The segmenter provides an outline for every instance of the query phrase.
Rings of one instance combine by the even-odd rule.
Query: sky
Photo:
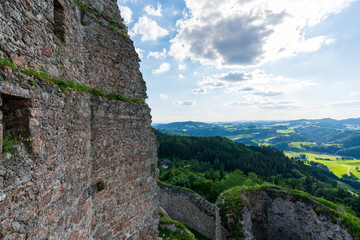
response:
[[[147,102],[152,110],[153,123],[161,123],[183,121],[202,121],[206,122],[309,119],[327,118],[342,119],[360,116],[360,0],[354,0],[220,0],[118,0],[119,7],[137,51],[141,59],[140,68],[147,86]]]

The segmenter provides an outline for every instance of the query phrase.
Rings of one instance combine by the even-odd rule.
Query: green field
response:
[[[336,176],[340,177],[344,174],[349,174],[349,172],[353,173],[356,177],[360,179],[360,172],[356,171],[356,167],[360,167],[360,160],[342,160],[336,159],[339,157],[337,156],[327,155],[308,153],[304,153],[286,152],[285,154],[290,157],[299,157],[301,153],[306,155],[306,160],[311,161],[317,162],[326,165],[329,169],[329,170],[333,172]]]
[[[289,145],[289,147],[294,148],[296,148],[300,150],[306,150],[302,147],[305,146],[314,146],[314,143],[308,142],[291,142]]]
[[[277,130],[276,132],[280,134],[287,134],[296,132],[292,129],[289,129],[285,130]]]

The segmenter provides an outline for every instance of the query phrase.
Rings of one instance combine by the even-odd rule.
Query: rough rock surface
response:
[[[263,190],[261,191],[250,191],[246,193],[242,193],[241,197],[243,205],[238,212],[234,212],[232,208],[227,208],[227,212],[221,216],[225,221],[222,239],[242,239],[238,237],[231,236],[231,232],[234,231],[236,225],[241,227],[242,234],[242,238],[247,239],[266,240],[264,239],[281,240],[303,240],[314,239],[318,240],[335,239],[351,240],[353,238],[344,227],[331,221],[328,215],[320,214],[315,211],[317,207],[322,208],[321,203],[317,206],[305,203],[297,199],[291,194],[282,193],[276,190]],[[220,198],[218,202],[225,201]]]
[[[156,152],[157,144],[151,126],[150,108],[145,104],[110,100],[82,92],[68,89],[64,92],[58,87],[39,78],[20,73],[12,68],[0,65],[0,145],[6,133],[22,139],[22,143],[17,146],[14,154],[0,154],[0,239],[157,239],[157,215]],[[108,93],[120,93],[129,98],[146,99],[146,88],[139,69],[139,60],[132,42],[126,35],[126,31],[115,0],[18,0],[14,1],[0,1],[0,58],[9,60],[23,69],[42,69],[50,75],[66,80],[71,79],[86,86],[101,89]]]
[[[203,235],[211,239],[217,239],[217,235],[221,235],[217,231],[216,217],[217,215],[217,207],[209,202],[203,198],[198,194],[191,191],[174,186],[170,186],[160,183],[159,184],[159,203],[162,208],[164,208],[167,213],[171,218],[180,222],[194,229]]]

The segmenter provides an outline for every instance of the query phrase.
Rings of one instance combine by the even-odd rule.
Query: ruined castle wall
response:
[[[6,81],[1,81],[1,93],[31,99],[30,105],[26,108],[30,115],[29,129],[31,138],[26,139],[23,144],[25,149],[18,149],[9,158],[5,153],[0,172],[0,189],[3,199],[0,203],[0,234],[8,237],[10,233],[31,239],[52,239],[69,238],[78,231],[85,236],[90,232],[89,224],[93,212],[88,208],[91,204],[90,196],[85,190],[91,187],[91,171],[92,165],[90,157],[90,113],[89,96],[79,93],[70,93],[62,94],[58,92],[45,92],[41,87],[26,89],[26,85],[13,85],[11,80],[15,81],[22,75],[13,75],[6,75]]]
[[[52,76],[58,76],[68,79],[75,79],[90,86],[106,90],[108,92],[121,93],[134,98],[146,98],[146,87],[139,68],[139,59],[132,42],[126,35],[118,7],[115,0],[105,0],[101,1],[91,0],[41,0],[33,1],[21,0],[19,1],[2,1],[0,16],[1,21],[0,30],[0,39],[2,52],[20,66],[35,67],[40,67],[50,72]],[[58,21],[55,15],[60,11],[64,15]],[[56,29],[60,25],[63,30],[63,34],[58,34]],[[84,5],[80,7],[75,2]]]
[[[217,229],[218,226],[216,218],[218,210],[217,207],[201,197],[200,195],[189,190],[183,189],[179,187],[166,185],[160,182],[158,183],[159,191],[159,204],[166,212],[172,219],[176,220],[197,231],[207,237],[215,240],[221,234],[220,229]]]
[[[92,103],[92,108],[93,116],[91,125],[92,127],[92,142],[93,176],[97,177],[96,181],[105,183],[105,189],[98,193],[104,197],[94,198],[94,222],[92,223],[96,236],[100,233],[106,239],[112,239],[112,237],[124,236],[136,239],[146,239],[145,236],[152,236],[157,230],[157,225],[154,225],[154,220],[157,216],[157,194],[156,196],[157,188],[154,178],[156,166],[154,161],[149,161],[148,159],[157,160],[156,150],[157,146],[153,138],[150,114],[149,110],[136,103],[121,103],[114,101],[100,101],[96,96]]]
[[[144,103],[131,103],[105,99],[86,93],[62,89],[39,78],[27,75],[2,65],[0,71],[0,144],[3,140],[3,133],[11,128],[10,116],[24,126],[21,132],[13,128],[23,139],[13,154],[0,154],[0,237],[20,239],[156,239],[158,220],[156,214],[157,203],[156,182],[156,140],[151,128],[150,108]],[[146,88],[139,69],[139,60],[132,42],[127,36],[115,0],[93,1],[53,0],[20,1],[0,1],[0,57],[11,61],[21,68],[32,69],[40,68],[51,75],[66,80],[70,79],[103,90],[108,93],[120,93],[132,99],[146,97]]]

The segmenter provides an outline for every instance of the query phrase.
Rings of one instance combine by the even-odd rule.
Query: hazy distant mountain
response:
[[[196,122],[189,121],[185,122],[177,122],[165,124],[154,124],[153,126],[161,132],[173,135],[194,136],[219,136],[226,137],[235,141],[250,145],[260,145],[264,144],[273,146],[281,150],[289,150],[293,151],[300,150],[313,151],[332,154],[339,154],[354,157],[358,157],[357,149],[360,145],[359,143],[360,135],[360,118],[355,118],[340,120],[326,118],[324,119],[304,119],[288,121],[265,121],[243,122],[212,123]]]

